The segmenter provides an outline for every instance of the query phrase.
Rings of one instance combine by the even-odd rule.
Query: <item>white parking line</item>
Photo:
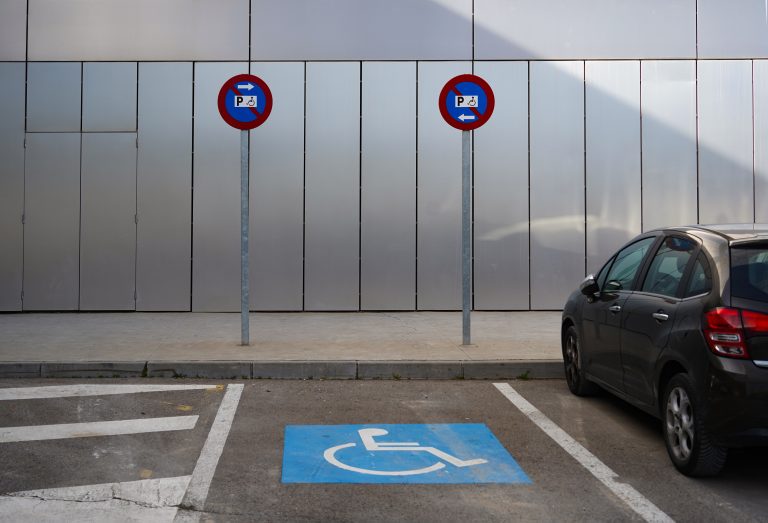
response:
[[[6,427],[0,428],[0,443],[20,442],[89,437],[108,436],[154,432],[188,430],[194,428],[198,419],[197,415],[192,416],[180,416],[121,420],[84,423]]]
[[[191,509],[197,511],[202,511],[215,472],[226,442],[244,386],[243,384],[230,384],[228,386],[193,472],[191,480],[181,504],[181,509]],[[180,510],[175,521],[187,521],[197,519],[198,514]]]
[[[507,383],[495,383],[494,386],[513,404],[535,424],[624,502],[641,517],[647,522],[675,522],[667,514],[662,511],[630,485],[618,482],[618,475],[584,447],[564,431],[524,398]]]
[[[164,385],[160,384],[152,385],[123,385],[117,384],[97,385],[91,384],[85,385],[74,385],[30,387],[18,388],[0,388],[0,400],[19,400],[87,396],[115,395],[120,394],[177,391],[187,390],[216,389],[218,385]]]

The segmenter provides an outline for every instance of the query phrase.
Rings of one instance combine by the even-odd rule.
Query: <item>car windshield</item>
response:
[[[744,246],[734,247],[731,252],[731,276],[732,280],[731,291],[732,296],[757,301],[768,302],[768,244],[758,246]]]

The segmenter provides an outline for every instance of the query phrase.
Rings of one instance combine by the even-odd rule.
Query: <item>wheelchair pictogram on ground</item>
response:
[[[286,426],[283,468],[283,483],[530,483],[529,478],[484,424],[380,425],[303,426]]]

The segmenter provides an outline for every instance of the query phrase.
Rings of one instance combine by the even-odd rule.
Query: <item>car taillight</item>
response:
[[[744,324],[742,320],[742,311],[734,308],[719,307],[704,313],[704,334],[709,347],[715,355],[737,358],[749,358],[746,346]]]
[[[741,310],[744,328],[748,337],[755,335],[768,335],[768,314],[761,313],[747,310]]]

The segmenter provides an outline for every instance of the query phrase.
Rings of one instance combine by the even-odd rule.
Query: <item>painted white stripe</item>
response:
[[[198,419],[197,415],[192,416],[180,416],[136,419],[83,423],[10,427],[0,427],[0,443],[35,441],[74,438],[105,436],[169,431],[188,430],[194,428]]]
[[[0,496],[0,521],[18,523],[50,523],[73,522],[115,522],[172,523],[177,513],[177,507],[147,507],[132,502],[116,499],[83,503],[79,501],[61,501],[57,500],[43,501],[38,498],[31,498],[4,496]]]
[[[193,472],[191,481],[182,502],[181,507],[202,511],[219,460],[224,448],[244,386],[240,384],[229,384],[227,389]],[[175,521],[187,520],[191,515],[184,510],[180,510]]]
[[[675,522],[667,514],[662,511],[630,485],[618,481],[618,475],[584,447],[564,431],[518,393],[508,383],[498,383],[494,385],[503,395],[544,432],[583,466],[641,517],[647,522]]]
[[[149,507],[175,507],[180,503],[192,476],[178,476],[180,477],[161,478],[111,483],[40,489],[15,492],[7,495],[12,497],[35,498],[46,501],[67,501],[88,502],[109,501],[115,499],[136,503]]]
[[[37,399],[84,396],[94,396],[152,392],[182,391],[187,390],[217,389],[222,386],[214,385],[164,385],[160,384],[154,385],[122,385],[118,384],[96,385],[81,385],[74,385],[33,387],[15,388],[0,388],[0,400],[14,400]]]

